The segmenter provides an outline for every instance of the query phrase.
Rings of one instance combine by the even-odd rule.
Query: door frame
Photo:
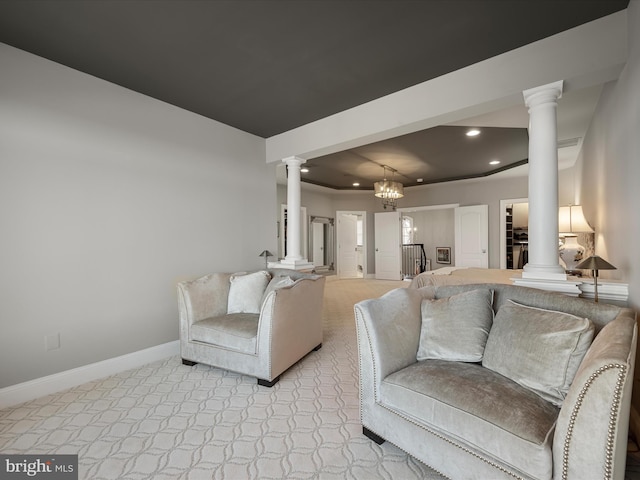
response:
[[[336,212],[335,218],[336,226],[336,236],[335,241],[337,246],[341,240],[340,236],[341,232],[338,220],[340,216],[344,214],[361,216],[363,224],[362,228],[363,232],[362,238],[363,238],[362,252],[363,262],[363,278],[366,278],[368,274],[368,262],[367,255],[368,250],[367,246],[368,242],[367,221],[367,211],[345,211],[341,210]],[[336,255],[335,262],[336,260],[336,273],[338,270],[337,262],[339,262],[339,255]],[[339,249],[335,248],[335,252],[337,253]]]
[[[454,203],[452,204],[445,204],[425,206],[415,207],[401,207],[403,208],[398,207],[396,211],[403,213],[420,212],[418,211],[436,210],[456,208],[461,205],[458,203]]]

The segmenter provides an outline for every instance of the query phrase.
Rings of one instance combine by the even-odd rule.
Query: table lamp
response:
[[[265,250],[258,255],[261,257],[265,257],[265,269],[269,268],[268,267],[268,257],[274,256],[273,255],[270,251],[266,250]]]
[[[595,302],[598,302],[598,296],[597,279],[599,270],[609,270],[616,269],[616,267],[612,265],[597,255],[593,255],[584,260],[575,266],[576,269],[588,269],[593,271],[594,279],[594,296]]]

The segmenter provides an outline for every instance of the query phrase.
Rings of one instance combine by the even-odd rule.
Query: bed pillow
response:
[[[492,289],[477,289],[444,298],[432,300],[427,299],[423,300],[421,306],[422,322],[419,346],[416,360],[436,359],[466,362],[478,362],[482,361],[485,346],[493,320],[494,314],[492,307],[493,295]]]
[[[560,312],[521,305],[509,300],[498,311],[488,338],[482,365],[502,375],[531,390],[557,406],[561,406],[578,368],[594,337],[594,326],[591,320]]]
[[[230,287],[228,299],[227,313],[254,313],[259,314],[263,295],[271,277],[269,273],[265,271],[258,271],[258,272],[247,274],[235,274],[230,277]]]

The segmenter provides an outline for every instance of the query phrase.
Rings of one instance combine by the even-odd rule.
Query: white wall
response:
[[[231,271],[261,267],[260,250],[276,248],[275,168],[265,164],[264,140],[0,43],[0,216],[3,231],[0,240],[0,325],[0,388],[179,339],[175,282],[214,271]],[[44,336],[59,333],[61,349],[45,352]]]
[[[630,294],[630,303],[636,310],[640,310],[640,258],[635,247],[640,237],[640,215],[637,210],[640,199],[640,93],[640,0],[631,0],[628,9],[628,61],[617,82],[611,82],[605,87],[589,130],[583,144],[577,178],[577,200],[582,204],[585,215],[595,229],[595,239],[596,253],[617,267],[617,270],[600,272],[601,277],[619,279],[629,282]]]

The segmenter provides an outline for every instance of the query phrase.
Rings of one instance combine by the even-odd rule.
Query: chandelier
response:
[[[385,209],[389,206],[392,210],[396,210],[396,201],[404,196],[403,187],[402,183],[393,180],[393,176],[396,171],[389,167],[383,165],[383,180],[374,183],[374,193],[376,197],[381,198],[384,209]],[[392,173],[392,180],[387,180],[386,175],[386,170],[389,169]]]

